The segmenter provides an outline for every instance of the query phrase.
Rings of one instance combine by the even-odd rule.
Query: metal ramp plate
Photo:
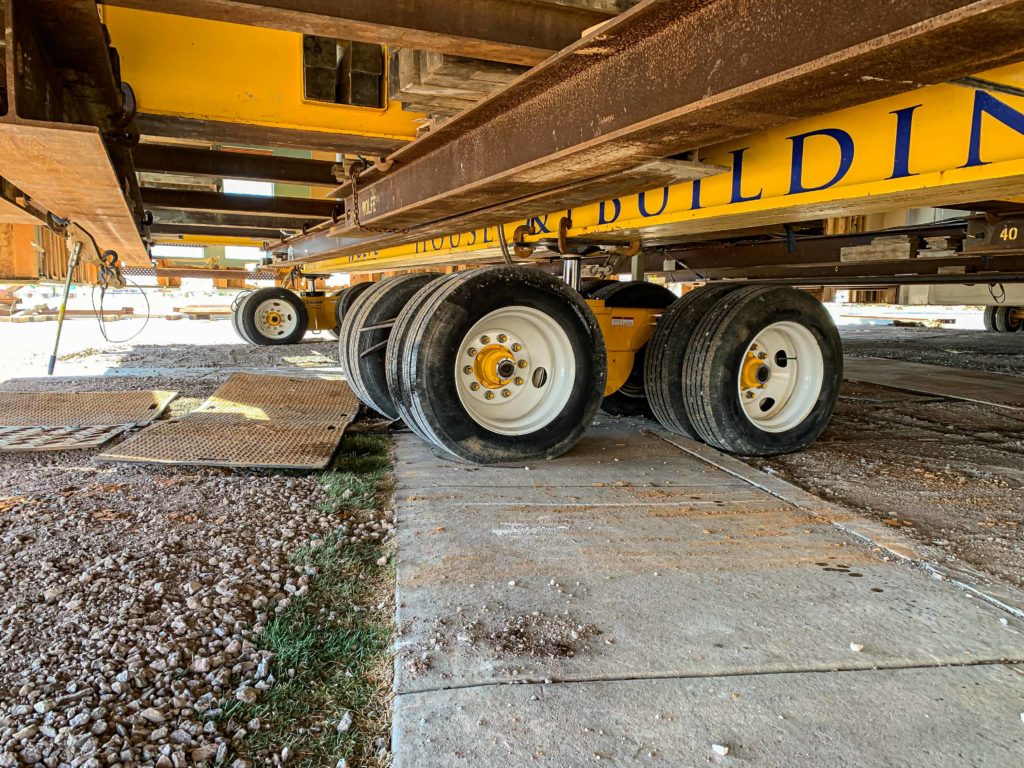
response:
[[[252,467],[313,470],[325,468],[329,463],[345,430],[358,413],[358,401],[347,384],[340,379],[294,378],[272,375],[234,374],[202,406],[181,418],[160,422],[120,443],[98,457],[99,461],[217,466],[241,468]]]
[[[83,449],[99,446],[132,427],[144,425],[161,416],[178,394],[173,391],[96,392],[65,392],[0,392],[0,451],[47,451]]]

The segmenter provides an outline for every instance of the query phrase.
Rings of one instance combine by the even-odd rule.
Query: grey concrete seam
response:
[[[681,438],[671,435],[662,434],[653,430],[643,430],[649,434],[719,469],[815,517],[826,511],[849,516],[855,516],[852,511],[821,499],[779,478],[765,475],[734,458],[721,453],[702,444],[686,445]],[[925,559],[908,544],[883,541],[879,534],[884,532],[867,522],[859,522],[856,527],[839,521],[829,520],[830,525],[864,543],[879,549],[896,558],[954,586],[1015,617],[1024,619],[1024,610],[1009,604],[979,587],[968,582],[951,570]]]
[[[454,691],[495,688],[507,686],[566,685],[578,685],[653,681],[721,679],[740,677],[764,677],[794,675],[824,675],[840,673],[857,673],[862,672],[943,669],[953,669],[992,666],[1003,666],[1024,674],[1024,658],[1018,659],[995,659],[955,662],[940,662],[921,664],[900,664],[851,667],[841,666],[761,671],[741,670],[703,674],[675,675],[657,675],[563,679],[548,677],[533,679],[520,679],[513,682],[486,682],[433,687],[404,692],[395,692],[394,697],[419,696]]]

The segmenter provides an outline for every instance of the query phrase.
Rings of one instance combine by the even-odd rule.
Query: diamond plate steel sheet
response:
[[[340,379],[296,378],[268,375],[235,374],[195,411],[181,418],[160,422],[120,443],[97,458],[102,461],[195,465],[243,468],[322,469],[328,465],[346,428],[357,415],[359,404],[348,385]]]
[[[56,392],[0,392],[0,427],[38,427],[42,428],[104,426],[145,424],[160,416],[179,393],[169,391],[85,392],[60,391]]]
[[[115,425],[109,426],[65,427],[16,427],[0,426],[0,452],[47,451],[79,450],[99,447],[125,431],[132,425]]]

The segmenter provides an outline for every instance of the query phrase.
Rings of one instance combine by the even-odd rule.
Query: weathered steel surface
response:
[[[146,423],[160,416],[179,393],[170,391],[88,392],[6,392],[0,393],[0,427],[71,427],[129,425]]]
[[[335,164],[331,162],[301,159],[243,152],[220,151],[178,146],[145,143],[131,151],[137,170],[194,176],[270,181],[280,183],[319,185],[334,185],[335,177],[332,170]]]
[[[346,383],[338,379],[300,378],[246,374],[234,374],[201,406],[184,417],[161,422],[137,434],[97,458],[106,461],[245,467],[273,467],[303,469],[321,469],[329,463],[346,428],[357,415],[359,404]]]
[[[220,227],[230,231],[237,228],[252,228],[291,231],[300,230],[304,221],[293,217],[240,213],[225,213],[214,211],[203,211],[153,208],[154,224],[179,225],[193,225],[209,227]]]
[[[769,128],[1016,61],[1024,54],[1024,40],[1017,31],[1024,20],[1023,0],[929,0],[896,4],[883,0],[844,5],[822,0],[773,1],[754,4],[740,0],[653,0],[637,7],[541,65],[496,95],[393,154],[390,172],[369,171],[360,178],[359,224],[378,230],[399,230],[401,234],[360,231],[350,222],[332,233],[362,236],[362,249],[384,242],[413,242],[424,235],[424,226],[441,222],[450,231],[462,225],[463,217],[621,171]]]
[[[862,285],[866,283],[892,285],[947,282],[976,283],[1024,282],[1024,256],[1010,255],[993,257],[961,255],[942,258],[921,258],[853,263],[824,262],[817,264],[804,264],[688,269],[671,270],[667,275],[679,282],[710,280],[783,281],[790,284],[825,285]]]
[[[149,264],[149,258],[98,129],[92,127],[30,121],[0,122],[0,174],[59,216],[72,219],[90,231],[102,249],[115,249],[124,263],[130,265]]]
[[[223,213],[252,213],[314,220],[330,217],[336,208],[336,202],[304,198],[248,195],[147,187],[143,189],[143,199],[147,207],[153,207],[200,211],[213,211]]]
[[[115,249],[125,263],[145,264],[149,261],[136,224],[143,213],[138,201],[138,186],[128,149],[113,137],[128,127],[117,122],[121,104],[120,87],[94,1],[86,0],[0,0],[0,17],[2,21],[4,66],[0,68],[6,113],[0,112],[0,174],[59,217],[70,218],[94,234],[102,249]]]
[[[141,113],[135,121],[143,136],[164,138],[187,139],[228,144],[244,144],[257,146],[314,150],[375,156],[385,155],[407,143],[400,139],[392,139],[338,132],[334,133],[315,130],[306,130],[173,116],[155,115]]]
[[[396,0],[350,0],[340,3],[329,0],[105,0],[105,4],[284,30],[348,40],[380,44],[532,66],[578,39],[583,31],[610,18],[612,14],[581,7],[502,0],[433,0],[429,2],[403,2]]]
[[[211,237],[221,238],[226,237],[245,238],[270,242],[281,236],[281,230],[256,227],[238,226],[227,229],[217,226],[193,224],[171,224],[156,222],[150,226],[150,232],[155,236],[161,235]]]

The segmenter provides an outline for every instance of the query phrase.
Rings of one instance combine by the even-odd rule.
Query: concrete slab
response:
[[[400,696],[395,704],[395,768],[450,768],[460,766],[539,766],[574,768],[584,765],[651,766],[755,765],[767,768],[892,768],[896,766],[926,766],[930,768],[1004,768],[1022,763],[1024,732],[1020,713],[1024,692],[1024,674],[1002,665],[966,667],[743,676],[703,679],[643,680],[522,686],[491,686]],[[729,748],[727,757],[715,753],[713,745]]]
[[[844,377],[848,380],[909,390],[915,392],[959,399],[1016,409],[1024,409],[1024,380],[1016,376],[960,369],[881,358],[859,358],[847,356],[844,361]]]
[[[526,469],[477,468],[440,460],[412,434],[398,437],[398,642],[395,737],[399,765],[453,765],[452,754],[465,754],[469,764],[533,764],[524,734],[548,734],[553,765],[577,765],[600,749],[574,751],[594,735],[582,736],[561,752],[549,723],[570,723],[602,710],[607,717],[631,720],[651,697],[664,696],[677,712],[697,712],[690,699],[713,695],[670,680],[711,678],[724,687],[740,675],[766,680],[797,674],[816,682],[828,672],[941,668],[1024,660],[1024,620],[976,597],[838,529],[849,513],[812,498],[786,499],[777,479],[731,466],[727,457],[683,440],[671,446],[662,435],[629,422],[601,422],[570,455]],[[489,714],[517,707],[507,696],[568,691],[574,682],[581,690],[553,708],[534,707],[491,731]],[[459,704],[466,712],[444,727],[445,752],[429,752],[430,718],[449,717]],[[800,752],[795,742],[773,743],[781,766],[825,750]],[[832,744],[855,750],[871,738],[866,721]],[[710,744],[700,751],[668,765],[704,764]],[[825,696],[829,684],[814,682],[806,696]],[[992,703],[1005,702],[1006,690],[989,690]],[[681,746],[697,738],[692,728],[677,737]],[[872,698],[867,687],[855,705],[867,707]]]
[[[403,441],[397,455],[396,480],[398,491],[432,488],[481,487],[528,487],[579,488],[622,487],[739,486],[744,484],[713,466],[696,462],[670,462],[665,454],[664,442],[652,434],[638,434],[639,420],[596,424],[572,452],[571,458],[514,468],[481,467],[453,460],[413,435]]]

